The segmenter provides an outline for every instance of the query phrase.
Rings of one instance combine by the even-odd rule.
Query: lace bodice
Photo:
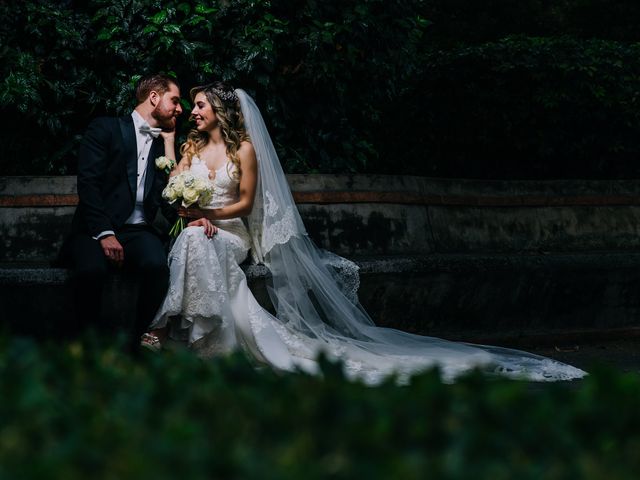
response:
[[[239,175],[237,175],[237,167],[231,161],[227,161],[223,166],[214,171],[210,171],[205,162],[194,156],[192,159],[190,170],[194,175],[211,179],[214,184],[214,190],[212,200],[207,207],[214,208],[218,208],[238,202],[239,196],[238,190],[239,182]]]

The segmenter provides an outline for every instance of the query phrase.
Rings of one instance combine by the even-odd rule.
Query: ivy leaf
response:
[[[151,18],[151,22],[156,23],[154,24],[159,25],[165,22],[167,18],[167,12],[163,10],[156,14]]]
[[[178,25],[172,24],[168,24],[163,26],[163,30],[165,33],[180,34],[180,28]]]
[[[182,3],[177,6],[177,10],[182,12],[185,16],[190,14],[191,10],[191,8],[190,4],[186,3]]]
[[[203,15],[207,15],[213,13],[217,11],[217,8],[213,7],[206,7],[206,6],[202,4],[198,4],[195,8],[196,13]]]
[[[96,38],[99,41],[103,41],[108,40],[111,38],[111,34],[110,30],[106,29],[102,29],[98,34]]]

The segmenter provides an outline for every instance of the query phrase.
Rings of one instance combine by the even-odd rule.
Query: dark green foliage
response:
[[[613,2],[608,0],[485,0],[481,1],[465,0],[424,0],[424,11],[432,24],[427,34],[428,41],[443,45],[481,43],[495,41],[511,35],[544,36],[557,36],[570,35],[582,38],[593,38],[632,42],[640,41],[640,31],[636,27],[640,21],[640,4],[634,0],[618,0]]]
[[[555,0],[487,0],[481,1],[459,0],[425,0],[425,9],[428,13],[428,18],[432,23],[427,33],[427,39],[443,48],[459,44],[481,43],[498,40],[510,35],[519,34],[536,36],[553,35],[563,30],[562,22],[568,2],[559,2]]]
[[[0,31],[0,65],[2,82],[0,86],[0,110],[3,120],[0,152],[2,173],[64,172],[87,121],[92,115],[103,87],[91,50],[87,48],[86,38],[91,35],[89,19],[84,15],[54,6],[54,2],[0,2],[0,14],[11,21],[4,22]]]
[[[421,166],[416,165],[414,172],[432,176],[496,178],[579,178],[605,175],[630,178],[640,176],[640,103],[640,44],[623,44],[602,40],[577,40],[569,37],[555,38],[510,37],[500,41],[434,52],[426,55],[425,70],[429,73],[417,81],[404,103],[406,116],[416,119],[416,141],[408,145],[405,151],[411,158],[427,157]]]
[[[636,177],[640,174],[636,108],[640,62],[638,55],[640,4],[634,1],[576,0],[482,0],[205,0],[95,0],[89,3],[70,0],[30,0],[23,2],[0,2],[0,16],[12,19],[0,26],[0,113],[7,121],[0,137],[0,167],[2,174],[75,173],[75,154],[81,134],[91,118],[104,114],[125,114],[131,110],[133,85],[141,74],[163,70],[179,77],[186,98],[189,87],[218,78],[252,93],[263,112],[286,171],[303,173],[328,172],[395,173],[492,178]],[[188,130],[186,114],[180,127],[181,140]]]
[[[0,2],[0,15],[17,19],[12,28],[2,32],[1,68],[2,72],[2,114],[14,122],[0,151],[4,173],[40,173],[73,171],[73,159],[79,136],[90,118],[99,114],[123,114],[131,111],[133,86],[139,75],[160,70],[175,74],[185,88],[216,79],[226,80],[256,96],[288,171],[362,171],[375,156],[371,121],[379,118],[382,107],[419,63],[418,43],[426,24],[418,15],[419,2],[379,0],[361,1],[262,0],[206,1],[96,0],[92,2],[59,2],[49,0],[11,5]],[[44,138],[34,136],[42,131]]]
[[[275,374],[269,370],[255,370],[241,355],[205,362],[186,352],[146,356],[135,362],[114,349],[78,344],[38,345],[30,341],[4,338],[0,344],[0,478],[97,479],[252,478],[261,479],[388,478],[417,479],[429,478],[608,479],[636,478],[640,464],[640,411],[636,405],[640,394],[640,377],[599,370],[577,385],[547,384],[534,386],[520,382],[490,379],[474,372],[453,385],[443,385],[436,370],[414,378],[410,386],[398,387],[391,382],[375,388],[344,380],[337,365],[323,361],[324,379],[300,374]]]

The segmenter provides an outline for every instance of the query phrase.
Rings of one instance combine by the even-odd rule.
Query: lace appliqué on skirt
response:
[[[179,316],[180,322],[177,329],[187,329],[188,342],[195,342],[213,330],[222,331],[229,342],[234,343],[234,323],[229,300],[239,282],[238,275],[245,277],[238,264],[246,255],[248,249],[246,243],[227,232],[221,231],[210,239],[205,236],[203,227],[188,227],[178,237],[170,253],[169,259],[170,275],[170,287],[166,297],[151,326],[152,329],[166,326],[170,317]]]

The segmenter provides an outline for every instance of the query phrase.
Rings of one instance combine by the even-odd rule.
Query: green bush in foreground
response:
[[[188,352],[165,353],[133,361],[114,348],[84,347],[80,344],[40,345],[28,340],[8,339],[0,340],[0,478],[86,479],[169,478],[292,478],[493,478],[539,479],[544,478],[634,478],[640,467],[640,377],[599,370],[577,385],[547,384],[532,388],[529,383],[490,379],[474,372],[454,385],[443,385],[436,370],[417,376],[408,387],[396,387],[392,382],[373,388],[343,380],[338,366],[323,361],[324,379],[301,374],[278,375],[266,370],[256,370],[241,356],[203,362]]]

